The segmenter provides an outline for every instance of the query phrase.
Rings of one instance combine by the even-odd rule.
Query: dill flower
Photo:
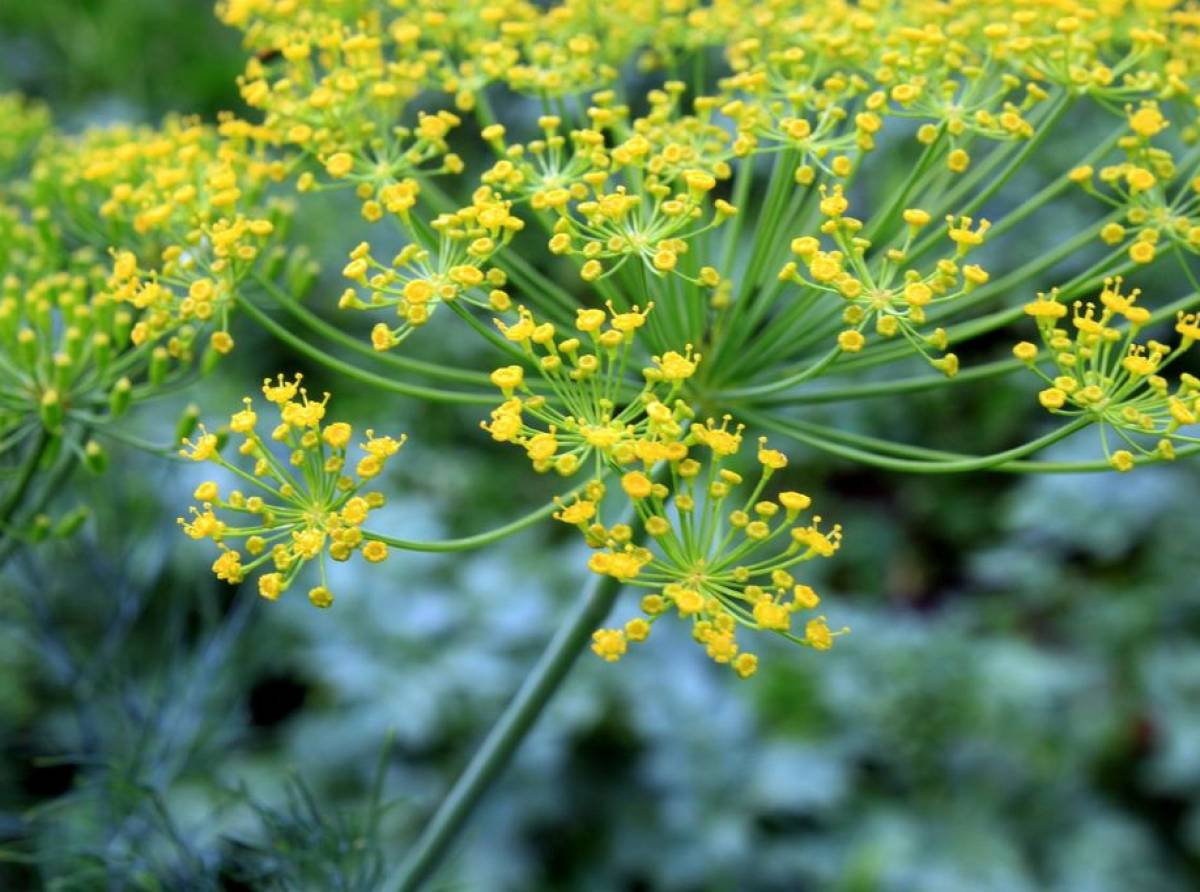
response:
[[[388,557],[385,543],[364,538],[362,526],[371,511],[385,504],[382,493],[365,490],[405,442],[405,437],[378,436],[369,429],[357,447],[363,454],[356,461],[350,456],[354,429],[345,422],[325,422],[328,393],[319,402],[310,399],[298,373],[290,382],[283,377],[263,380],[262,395],[275,406],[280,420],[266,439],[258,433],[258,416],[251,398],[228,420],[228,432],[242,438],[236,452],[253,464],[250,472],[221,456],[221,438],[201,426],[197,438],[185,440],[180,455],[193,461],[214,463],[249,486],[249,494],[237,488],[223,494],[215,481],[204,482],[193,494],[199,505],[189,508],[189,518],[178,518],[185,533],[193,539],[211,539],[221,551],[212,568],[217,578],[236,584],[258,569],[258,592],[273,601],[293,584],[306,562],[318,562],[320,584],[308,590],[311,603],[326,608],[334,601],[326,577],[326,558],[345,562],[357,551],[371,564]],[[276,452],[273,442],[287,451],[285,457]],[[240,548],[228,545],[231,540],[241,540]]]
[[[832,557],[841,543],[840,526],[823,531],[819,515],[800,522],[811,506],[810,497],[794,491],[779,492],[772,500],[762,495],[773,473],[787,466],[787,457],[760,440],[757,455],[761,473],[751,487],[737,471],[721,466],[742,448],[742,427],[730,428],[728,416],[718,427],[712,419],[692,426],[682,443],[688,451],[697,450],[705,458],[683,457],[669,459],[670,484],[657,482],[650,476],[651,461],[620,476],[620,488],[632,503],[648,545],[637,545],[634,528],[623,522],[606,527],[598,517],[606,486],[597,480],[555,517],[578,527],[593,551],[588,567],[596,574],[611,576],[628,585],[650,590],[640,601],[641,613],[618,629],[600,629],[593,636],[592,650],[608,662],[624,655],[628,643],[646,640],[658,619],[672,613],[691,624],[693,637],[716,663],[730,666],[741,678],[756,671],[758,657],[742,649],[737,637],[738,628],[772,632],[794,642],[825,651],[846,629],[831,631],[824,617],[810,615],[821,602],[816,592],[793,576],[794,567],[812,559]],[[796,629],[794,614],[802,612],[810,617]]]
[[[1165,246],[1179,248],[1191,254],[1200,253],[1200,202],[1196,180],[1178,182],[1176,163],[1170,151],[1152,143],[1171,126],[1157,102],[1147,99],[1137,107],[1125,106],[1129,134],[1117,142],[1126,159],[1123,163],[1106,165],[1096,169],[1090,165],[1079,166],[1070,172],[1070,179],[1089,194],[1120,213],[1121,221],[1111,221],[1100,230],[1100,240],[1113,247],[1122,246],[1133,263],[1144,265],[1153,262]]]
[[[78,421],[106,434],[131,405],[192,373],[207,315],[181,315],[173,298],[153,280],[137,278],[137,261],[129,251],[106,256],[89,245],[69,248],[59,223],[20,204],[0,204],[0,262],[6,273],[0,280],[0,366],[6,373],[0,385],[0,443],[7,447],[27,438],[38,428],[57,441],[66,427]]]
[[[68,227],[94,233],[101,247],[114,247],[114,270],[108,285],[113,298],[141,312],[129,335],[136,347],[175,333],[181,326],[210,327],[210,346],[218,353],[227,353],[234,345],[228,328],[233,296],[250,273],[261,267],[286,230],[290,207],[266,200],[266,188],[284,177],[285,166],[264,156],[266,136],[260,128],[227,116],[215,129],[188,118],[169,118],[158,128],[117,127],[88,131],[76,139],[57,138],[40,152],[31,172],[33,195],[39,204],[62,210]],[[173,356],[181,354],[178,346],[167,345]]]
[[[69,410],[100,409],[119,380],[132,390],[131,382],[115,364],[129,348],[129,333],[135,317],[104,292],[105,264],[95,251],[83,247],[63,257],[60,237],[50,229],[32,224],[22,206],[0,204],[0,262],[6,273],[0,280],[0,366],[5,372],[0,388],[0,440],[7,444],[38,427],[57,435]],[[166,372],[160,361],[158,372]]]
[[[651,113],[632,123],[633,134],[610,145],[607,140],[627,111],[612,105],[613,93],[605,90],[593,96],[589,114],[598,126],[571,131],[569,139],[561,133],[561,118],[547,115],[538,120],[544,136],[527,144],[505,144],[503,126],[485,127],[484,135],[502,156],[481,180],[529,205],[543,215],[551,253],[577,258],[585,282],[612,275],[631,259],[641,264],[647,273],[659,276],[673,274],[698,283],[712,278],[697,271],[688,272],[680,260],[695,239],[732,217],[737,210],[724,199],[712,199],[710,192],[732,172],[725,159],[731,156],[723,130],[708,121],[713,105],[698,99],[699,117],[675,114],[684,84],[670,80],[662,90],[650,93]]]
[[[1028,343],[1019,344],[1014,351],[1048,386],[1038,394],[1041,405],[1056,416],[1086,418],[1100,427],[1105,452],[1116,469],[1131,470],[1135,456],[1174,458],[1173,442],[1200,442],[1182,431],[1200,422],[1200,379],[1183,372],[1174,388],[1165,375],[1169,366],[1190,349],[1200,334],[1195,314],[1179,314],[1175,330],[1182,337],[1175,348],[1154,339],[1141,343],[1137,335],[1151,320],[1151,312],[1138,304],[1139,289],[1123,292],[1120,277],[1107,280],[1097,303],[1077,301],[1070,310],[1052,292],[1025,306],[1025,313],[1035,319],[1054,368],[1051,374],[1038,364],[1038,350]],[[1124,448],[1112,451],[1107,433],[1114,432]],[[1062,325],[1069,316],[1073,332]]]
[[[437,244],[429,247],[409,243],[387,265],[373,257],[369,243],[362,243],[353,250],[342,274],[356,285],[345,291],[338,305],[344,309],[392,308],[400,321],[395,326],[382,321],[374,327],[371,337],[374,348],[383,352],[403,342],[413,331],[427,323],[439,305],[458,300],[492,310],[505,310],[511,304],[503,288],[507,280],[503,270],[488,267],[488,262],[525,224],[511,213],[511,203],[500,199],[490,188],[483,186],[476,191],[472,204],[452,214],[441,214],[429,224],[437,236]]]
[[[267,186],[284,178],[286,165],[265,155],[270,132],[226,115],[216,128],[192,118],[169,117],[158,127],[119,126],[88,130],[78,137],[57,137],[40,152],[30,176],[36,195],[45,204],[59,204],[74,214],[74,224],[102,233],[110,245],[118,245],[145,257],[174,243],[194,248],[200,240],[197,228],[234,220],[238,213],[258,204]]]
[[[905,225],[888,246],[877,245],[861,234],[864,222],[847,214],[850,204],[839,184],[831,190],[821,187],[820,213],[826,218],[817,235],[799,236],[792,241],[791,250],[800,260],[787,262],[778,275],[780,280],[801,285],[810,297],[822,293],[838,297],[845,305],[841,318],[847,327],[836,338],[842,352],[857,353],[867,345],[867,329],[886,340],[900,336],[933,366],[952,378],[960,368],[956,354],[946,353],[947,333],[939,327],[927,335],[919,329],[927,320],[928,308],[955,301],[989,280],[989,273],[977,264],[960,264],[960,260],[980,245],[990,224],[985,220],[976,222],[969,217],[947,217],[946,235],[955,248],[924,270],[909,265],[909,255],[916,237],[930,222],[930,214],[919,208],[906,208],[902,215]],[[834,250],[825,250],[821,236],[832,239]]]
[[[426,86],[429,63],[413,53],[401,27],[385,29],[377,17],[347,22],[323,7],[295,10],[295,15],[281,19],[268,31],[273,48],[283,47],[271,63],[253,57],[239,81],[243,100],[264,113],[263,125],[287,145],[295,147],[307,163],[297,183],[302,191],[350,187],[362,202],[363,217],[372,222],[382,219],[385,211],[405,218],[419,193],[418,174],[460,172],[463,162],[449,150],[447,135],[462,122],[452,111],[419,112],[414,126],[397,124],[408,104]],[[231,23],[241,24],[242,11],[231,5],[218,11]]]
[[[553,323],[537,323],[529,309],[518,307],[516,323],[495,322],[505,338],[522,349],[531,367],[548,388],[548,393],[537,392],[525,379],[525,366],[514,365],[497,368],[490,377],[506,399],[481,426],[498,442],[509,442],[524,448],[536,472],[554,470],[565,476],[576,472],[591,460],[593,472],[598,474],[608,465],[619,465],[683,454],[681,423],[690,415],[684,403],[678,398],[686,382],[694,375],[700,359],[689,344],[682,352],[666,351],[642,371],[643,384],[639,392],[628,393],[624,373],[630,362],[637,332],[644,326],[653,306],[616,311],[610,302],[607,309],[579,309],[575,325],[578,334],[561,339]]]
[[[960,372],[956,345],[1011,322],[1019,307],[967,317],[1065,259],[1090,233],[1008,272],[977,259],[981,248],[1075,182],[1114,211],[1095,228],[1113,254],[1026,311],[1037,317],[1042,344],[1023,343],[1014,352],[1044,378],[1043,406],[1120,438],[1113,465],[1171,457],[1198,413],[1191,377],[1169,384],[1163,373],[1200,333],[1188,299],[1178,301],[1178,348],[1142,336],[1155,316],[1110,282],[1095,307],[1074,301],[1103,276],[1200,247],[1193,173],[1167,147],[1200,139],[1194,115],[1196,18],[1170,2],[1024,4],[805,2],[534,4],[523,2],[384,4],[221,0],[217,11],[255,53],[238,84],[261,123],[223,121],[214,147],[180,120],[171,140],[198,143],[208,195],[198,216],[179,209],[170,177],[136,136],[143,178],[99,172],[104,201],[137,263],[119,255],[108,289],[139,310],[139,337],[186,356],[209,319],[219,331],[242,272],[215,275],[196,259],[233,232],[227,254],[254,263],[259,202],[240,200],[221,210],[228,193],[291,178],[299,191],[352,190],[366,220],[395,223],[405,244],[389,261],[376,238],[348,252],[340,307],[382,313],[370,335],[374,350],[393,350],[445,305],[504,352],[488,377],[501,396],[482,427],[495,441],[516,444],[537,472],[588,473],[597,480],[555,516],[584,530],[595,550],[594,571],[653,588],[658,601],[627,627],[597,632],[595,650],[616,660],[666,612],[684,612],[713,657],[749,675],[756,661],[736,648],[737,625],[778,631],[820,648],[835,635],[818,617],[793,631],[788,615],[817,605],[791,574],[793,562],[835,551],[839,535],[800,521],[808,500],[787,492],[774,501],[761,498],[766,477],[786,463],[781,453],[761,447],[762,478],[744,505],[734,511],[741,429],[694,420],[736,406],[748,412],[804,400],[806,382],[917,357],[949,378]],[[1049,159],[1051,182],[991,228],[982,210],[1081,101],[1112,113],[1122,129],[1086,158]],[[852,448],[867,461],[936,471],[975,464],[886,443]],[[649,540],[599,520],[603,492],[618,480]],[[379,364],[438,380],[478,381],[477,373],[389,355]],[[867,166],[902,140],[916,157],[894,186]],[[476,179],[454,148],[476,131],[494,155]],[[530,98],[541,114],[500,118],[489,101],[510,90]],[[562,283],[564,270],[589,283],[608,310],[589,306]],[[833,395],[890,393],[891,380],[830,388]],[[781,415],[760,415],[766,427],[808,436]],[[818,448],[851,449],[832,433],[810,437]],[[648,87],[620,82],[633,69],[651,79]],[[920,376],[896,389],[931,387],[936,377]],[[479,322],[481,313],[497,316],[498,338]],[[456,390],[456,402],[488,397]],[[996,362],[981,377],[1012,368]]]

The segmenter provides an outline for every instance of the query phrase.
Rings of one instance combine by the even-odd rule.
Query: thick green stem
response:
[[[448,851],[476,805],[507,765],[517,748],[546,706],[587,644],[593,631],[610,612],[620,588],[620,583],[612,577],[596,577],[582,601],[577,604],[554,636],[515,696],[454,785],[413,847],[394,878],[385,888],[397,892],[415,892],[429,879]]]

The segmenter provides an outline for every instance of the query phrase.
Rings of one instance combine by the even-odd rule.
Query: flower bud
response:
[[[95,440],[89,440],[84,447],[84,463],[88,470],[97,475],[103,474],[108,466],[108,454],[102,445]]]
[[[19,357],[22,365],[31,368],[36,362],[38,350],[38,341],[36,332],[28,328],[22,328],[17,337]]]
[[[103,371],[107,368],[112,356],[112,342],[110,336],[103,332],[97,332],[93,334],[91,341],[92,345],[92,360],[97,370]]]
[[[130,338],[133,326],[133,317],[131,313],[126,310],[121,310],[115,314],[113,321],[112,334],[112,338],[114,343],[120,346],[126,345],[130,342]]]
[[[159,346],[152,351],[151,358],[148,369],[148,376],[151,384],[156,387],[161,386],[165,379],[168,370],[170,357],[166,348]]]
[[[210,343],[203,354],[200,366],[201,374],[207,376],[217,367],[223,356],[222,352],[215,347]]]
[[[128,377],[123,377],[115,382],[110,393],[109,400],[110,414],[114,417],[119,417],[127,411],[131,401],[132,383]]]
[[[33,520],[27,533],[28,542],[37,543],[45,540],[51,531],[52,521],[48,514],[40,513]]]
[[[191,437],[196,428],[200,415],[200,410],[198,406],[194,404],[189,404],[180,415],[175,430],[175,442],[179,442],[183,440]]]
[[[289,294],[298,300],[309,292],[316,281],[320,271],[319,263],[307,257],[306,253],[300,252],[294,252],[286,276],[285,284]]]
[[[91,509],[85,505],[81,505],[61,517],[57,524],[52,527],[50,535],[55,538],[65,539],[73,536],[91,516]]]
[[[40,402],[40,413],[44,427],[49,430],[56,430],[60,427],[63,417],[63,406],[58,389],[50,388],[43,392]]]
[[[287,251],[281,246],[275,246],[266,256],[262,262],[261,271],[263,276],[269,280],[273,280],[283,271],[285,263],[287,259]]]

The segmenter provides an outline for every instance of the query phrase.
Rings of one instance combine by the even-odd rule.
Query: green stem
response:
[[[94,429],[96,435],[109,438],[126,446],[155,455],[169,461],[185,462],[189,461],[178,454],[178,444],[157,444],[123,430],[109,423],[109,419],[82,411],[71,411],[68,416],[73,419],[91,425]]]
[[[265,277],[256,275],[255,280],[278,304],[311,330],[348,349],[382,363],[413,373],[473,384],[488,385],[488,376],[482,373],[450,368],[440,364],[423,361],[386,352],[376,351],[361,340],[347,334],[339,328],[323,319]]]
[[[733,399],[763,397],[799,385],[818,376],[837,361],[844,353],[839,347],[834,347],[821,358],[802,370],[768,384],[750,387],[737,388],[724,392],[721,396]]]
[[[880,464],[881,457],[870,449],[901,456],[922,459],[928,462],[972,460],[973,456],[905,444],[808,423],[792,421],[788,426],[786,433],[816,448],[826,450],[845,458],[892,469],[890,465]],[[1105,460],[1059,462],[1028,460],[1011,460],[985,469],[994,472],[1017,473],[1092,473],[1114,471],[1111,463]],[[1176,451],[1177,459],[1200,453],[1200,445],[1192,445]],[[1163,461],[1155,456],[1139,456],[1134,459],[1135,465],[1151,464]],[[839,445],[835,448],[822,445],[820,437]],[[865,451],[844,447],[861,446]],[[782,426],[773,429],[784,433]],[[800,436],[799,429],[807,433]]]
[[[938,128],[936,138],[926,145],[904,181],[897,190],[892,193],[882,213],[874,214],[863,235],[870,242],[877,241],[881,230],[891,226],[918,182],[924,175],[943,147],[946,132],[944,125]]]
[[[1035,132],[1008,161],[999,175],[992,175],[992,169],[1002,162],[1007,152],[991,153],[979,167],[976,177],[966,179],[948,193],[934,215],[935,219],[952,209],[956,214],[971,215],[1003,187],[1018,169],[1022,168],[1030,156],[1054,130],[1055,126],[1064,113],[1071,107],[1072,99],[1069,93],[1063,93],[1056,98],[1047,112],[1035,126]],[[989,185],[964,206],[956,207],[963,197],[984,179],[989,180]]]
[[[461,538],[442,541],[418,541],[401,539],[365,530],[362,534],[368,539],[372,539],[403,550],[426,552],[453,552],[470,550],[493,543],[532,526],[554,513],[560,507],[556,501],[541,507],[532,512],[505,525],[483,533]],[[577,487],[570,495],[581,491]]]
[[[0,530],[5,529],[24,497],[51,439],[43,427],[39,427],[37,438],[30,448],[18,470],[16,479],[11,489],[0,506]]]
[[[791,191],[797,188],[793,178],[797,155],[795,150],[788,148],[777,155],[771,174],[750,255],[743,277],[737,300],[744,307],[754,291],[769,253],[774,246],[775,233],[781,222],[782,211]],[[746,209],[739,209],[738,213],[745,213]]]
[[[54,496],[60,492],[69,475],[76,466],[77,460],[74,450],[64,449],[53,468],[47,476],[40,491],[32,501],[27,514],[31,517],[36,517],[46,506]],[[7,533],[0,541],[0,569],[6,564],[23,540],[23,538]],[[48,435],[37,450],[38,461],[31,463],[36,467],[50,440]],[[78,442],[86,441],[90,430],[85,427],[78,433]],[[5,525],[12,519],[6,515]]]
[[[1073,185],[1069,177],[1069,172],[1065,172],[999,220],[995,222],[988,234],[988,238],[994,242],[1001,235],[1040,209],[1060,193]],[[1078,164],[1086,164],[1096,162],[1107,153],[1126,130],[1124,122]],[[942,241],[944,234],[931,231],[909,252],[908,262],[913,263]],[[939,210],[944,213],[948,206],[940,205]]]
[[[754,155],[749,155],[740,160],[735,177],[731,202],[738,211],[726,225],[727,229],[724,235],[720,265],[717,270],[725,277],[731,277],[733,263],[740,239],[742,224],[746,216],[746,201],[754,174]]]
[[[903,378],[877,381],[807,392],[766,396],[736,391],[728,391],[718,395],[718,399],[727,400],[735,404],[748,395],[750,404],[761,407],[784,405],[813,404],[836,402],[919,392],[1007,374],[1026,367],[1023,362],[1014,358],[997,360],[966,369],[949,379],[943,374],[920,375]]]
[[[275,337],[299,352],[335,371],[341,372],[351,378],[387,391],[436,402],[483,405],[490,405],[496,402],[493,395],[449,391],[400,382],[365,370],[330,355],[308,343],[285,328],[239,294],[236,298],[237,306]]]
[[[592,632],[610,612],[621,585],[614,577],[596,577],[583,599],[574,608],[552,639],[526,679],[446,797],[400,867],[399,872],[385,888],[391,892],[414,892],[428,880],[448,851],[476,805],[507,765],[517,748],[555,693],[589,640]]]
[[[1025,367],[1025,363],[1014,358],[995,360],[964,370],[951,379],[941,375],[923,375],[904,378],[874,381],[807,392],[784,394],[763,398],[750,397],[751,404],[761,407],[788,405],[827,403],[919,392],[1007,374]],[[1151,316],[1148,325],[1160,323],[1193,306],[1200,297],[1200,289],[1159,308]],[[743,392],[730,390],[718,393],[716,398],[731,408],[744,396]]]
[[[985,456],[962,456],[947,460],[894,458],[880,455],[857,447],[841,445],[821,436],[828,433],[825,429],[800,422],[791,423],[750,412],[743,411],[742,416],[745,421],[790,436],[813,447],[839,456],[895,471],[909,473],[961,473],[996,468],[1041,450],[1084,428],[1092,422],[1086,417],[1075,420],[1039,438],[1011,449]],[[809,430],[816,430],[820,435],[811,434]]]

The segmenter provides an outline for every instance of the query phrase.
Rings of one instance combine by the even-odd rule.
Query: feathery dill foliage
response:
[[[63,786],[62,794],[33,803],[6,802],[9,815],[0,845],[0,873],[9,888],[221,890],[233,879],[256,889],[296,890],[318,889],[377,890],[385,862],[379,828],[391,805],[383,800],[386,747],[359,811],[353,813],[316,799],[299,779],[288,781],[282,801],[268,803],[244,785],[232,786],[231,753],[247,733],[246,683],[264,670],[254,622],[255,599],[242,599],[223,611],[224,593],[215,585],[190,586],[169,565],[146,577],[128,572],[121,549],[106,535],[97,542],[58,545],[61,569],[50,576],[31,566],[6,578],[6,619],[17,619],[10,657],[39,686],[36,704],[11,704],[17,717],[33,712],[5,744],[23,755],[21,737],[32,736],[45,748],[27,770],[39,792]],[[123,494],[96,511],[110,530],[118,527],[113,518],[135,516],[136,499]],[[154,535],[152,518],[139,518],[131,524],[137,533]]]
[[[1196,97],[1200,11],[1169,0],[1110,0],[1097,4],[712,2],[582,4],[221,0],[216,15],[242,32],[251,57],[238,84],[252,115],[57,135],[38,106],[5,97],[0,163],[20,170],[2,197],[0,312],[0,444],[17,480],[0,511],[10,545],[48,532],[36,498],[38,475],[60,455],[102,467],[104,435],[127,439],[118,420],[131,403],[187,383],[234,348],[235,325],[259,323],[314,361],[401,397],[485,405],[490,382],[502,395],[482,425],[494,440],[522,448],[535,472],[587,478],[555,516],[580,527],[596,574],[652,589],[641,620],[597,634],[593,649],[611,661],[667,612],[678,613],[713,658],[749,676],[757,662],[734,641],[736,628],[767,630],[822,649],[832,641],[822,618],[794,637],[789,614],[818,600],[787,568],[811,554],[830,556],[838,539],[795,524],[808,496],[757,501],[779,453],[745,503],[725,504],[743,479],[735,463],[744,422],[806,445],[893,470],[932,472],[1050,467],[1029,456],[1086,426],[1098,429],[1108,461],[1063,467],[1083,472],[1172,460],[1199,449],[1200,381],[1177,366],[1199,335],[1192,257],[1200,250]],[[202,432],[187,454],[251,485],[253,495],[204,483],[184,531],[218,545],[214,573],[233,584],[260,566],[259,593],[275,599],[318,557],[314,604],[332,604],[324,558],[382,560],[398,541],[360,526],[384,495],[358,491],[403,441],[369,435],[355,475],[344,472],[350,426],[320,424],[324,409],[281,378],[263,389],[283,417],[269,438],[287,447],[286,462],[257,433],[250,405],[216,433]],[[935,389],[961,373],[980,379],[1025,367],[1044,379],[1039,403],[1065,423],[994,455],[960,455],[829,428],[802,419],[807,402]],[[373,320],[363,342],[296,303],[313,272],[288,243],[289,187],[309,202],[334,189],[352,193],[376,235],[348,250],[339,309]],[[1040,257],[1014,264],[997,241],[1037,213],[1049,214],[1077,188],[1094,200],[1094,219]],[[457,326],[500,363],[490,375],[407,356],[399,349],[428,325]],[[1111,134],[1085,158],[1061,158],[1055,137],[1082,116],[1111,119]],[[1041,344],[1022,339],[1010,360],[988,358],[974,341],[1034,319]],[[1139,300],[1122,282],[1161,262],[1180,294]],[[643,529],[598,521],[601,494],[621,490]],[[1034,159],[1055,171],[1033,196],[1007,194]],[[1029,303],[1029,291],[1071,259],[1084,269]],[[229,432],[241,434],[250,472],[220,456]],[[552,513],[547,509],[471,542],[480,545]],[[355,363],[328,356],[323,340],[356,352]],[[290,328],[263,311],[276,302],[289,309]],[[1011,208],[997,221],[981,216],[993,202]],[[900,181],[887,173],[897,155],[908,160]],[[245,527],[217,517],[217,511],[248,516]],[[779,537],[775,558],[758,552]]]

